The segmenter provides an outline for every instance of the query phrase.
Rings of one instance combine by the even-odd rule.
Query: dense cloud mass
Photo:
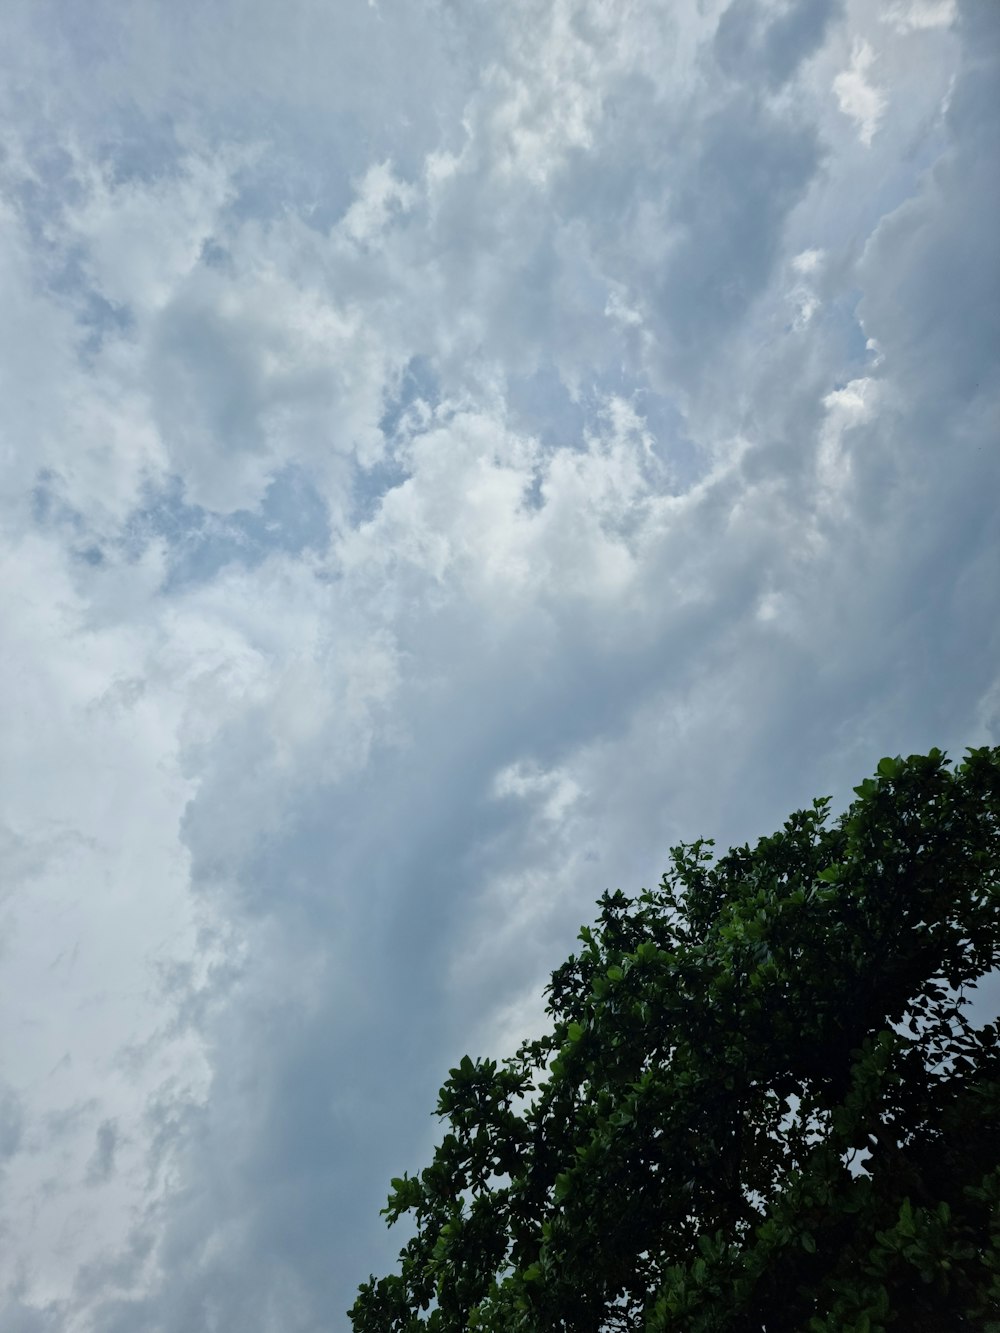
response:
[[[0,1326],[12,1333],[301,1333],[344,1328],[355,1286],[394,1251],[378,1216],[389,1176],[420,1164],[435,1130],[428,1113],[443,1073],[465,1050],[502,1055],[539,1024],[541,987],[605,887],[651,885],[680,837],[754,838],[821,792],[841,803],[882,754],[1000,742],[1000,396],[996,217],[1000,215],[1000,12],[982,0],[509,1],[501,5],[402,0],[95,1],[6,0],[0,20],[0,390],[3,625],[0,970],[5,1031],[0,1068]]]

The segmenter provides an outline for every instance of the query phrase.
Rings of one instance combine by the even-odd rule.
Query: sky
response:
[[[753,840],[822,793],[840,808],[882,755],[1000,743],[1000,263],[1000,10],[988,0],[359,0],[3,0],[0,30],[0,1327],[10,1333],[341,1333],[358,1283],[389,1268],[399,1244],[378,1215],[392,1176],[425,1164],[435,1139],[435,1091],[462,1054],[502,1056],[543,1025],[543,988],[605,889],[653,887],[679,839]]]

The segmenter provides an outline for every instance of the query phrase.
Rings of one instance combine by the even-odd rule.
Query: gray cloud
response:
[[[118,1128],[114,1120],[108,1119],[101,1122],[96,1132],[96,1143],[93,1154],[88,1164],[86,1174],[86,1184],[93,1186],[101,1185],[108,1182],[114,1173],[116,1153],[118,1146]]]
[[[15,1090],[7,1086],[0,1086],[0,1162],[16,1153],[21,1143],[23,1134],[23,1111],[20,1099]]]
[[[770,87],[780,86],[792,76],[800,64],[820,46],[832,17],[843,9],[837,0],[821,0],[817,3],[799,0],[770,17],[768,8],[755,0],[733,0],[720,17],[713,43],[713,52],[723,71],[742,79],[759,77],[762,71]]]

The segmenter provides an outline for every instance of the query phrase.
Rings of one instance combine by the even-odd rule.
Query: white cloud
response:
[[[850,454],[845,445],[845,433],[871,420],[874,410],[877,387],[872,379],[863,377],[851,381],[845,386],[826,395],[822,403],[828,415],[820,434],[818,461],[818,478],[831,499],[841,497],[849,484],[852,470]]]
[[[821,303],[815,292],[803,283],[795,285],[788,294],[788,298],[793,304],[795,308],[793,326],[798,332],[807,327],[820,307]]]
[[[883,90],[869,81],[868,75],[875,61],[875,55],[869,43],[863,40],[856,40],[852,50],[850,65],[834,79],[833,88],[841,111],[856,123],[861,143],[870,146],[888,105],[887,98]]]
[[[823,250],[816,248],[808,248],[793,257],[792,266],[795,272],[801,275],[815,274],[821,267],[825,256]]]
[[[551,822],[557,822],[564,816],[580,794],[580,789],[572,779],[556,771],[544,771],[523,761],[503,768],[496,776],[493,785],[496,796],[501,797],[512,796],[525,799],[542,798],[541,812],[544,819]]]
[[[387,161],[370,167],[357,189],[357,195],[340,224],[340,228],[351,241],[361,244],[374,241],[395,212],[406,212],[412,205],[416,196],[415,190],[394,176],[391,163]]]
[[[38,1299],[64,1290],[66,1277],[100,1245],[114,1242],[120,1219],[145,1201],[145,1137],[141,1131],[143,1100],[168,1078],[199,1089],[205,1082],[197,1042],[163,1030],[170,1022],[151,983],[150,963],[189,953],[197,925],[184,899],[188,857],[177,841],[178,819],[191,790],[178,769],[172,737],[174,706],[152,661],[161,643],[150,625],[89,629],[87,603],[70,582],[70,571],[47,544],[34,537],[3,551],[2,584],[19,595],[6,597],[5,722],[2,761],[4,772],[19,775],[5,796],[6,843],[15,856],[4,872],[11,891],[4,908],[5,959],[0,975],[4,1006],[19,1036],[6,1059],[7,1075],[18,1085],[22,1134],[8,1165],[1,1225],[9,1229],[8,1263],[27,1265]],[[91,1157],[100,1124],[116,1120],[121,1133],[101,1158]],[[125,1048],[153,1041],[152,1058],[127,1066]]]
[[[218,227],[222,211],[234,196],[233,172],[240,162],[187,155],[176,168],[158,180],[114,182],[105,170],[84,159],[74,168],[82,198],[78,204],[70,206],[61,222],[67,233],[65,244],[82,246],[87,275],[95,291],[113,306],[142,318],[162,309],[179,284],[195,270],[206,243]]]
[[[882,16],[885,22],[889,23],[899,31],[923,30],[949,26],[955,21],[958,11],[957,0],[894,0],[885,7]]]

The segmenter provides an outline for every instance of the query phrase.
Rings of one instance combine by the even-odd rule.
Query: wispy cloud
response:
[[[875,54],[867,41],[857,39],[853,48],[849,67],[836,76],[833,86],[841,111],[856,123],[860,139],[866,146],[870,145],[888,104],[887,98],[883,90],[871,82],[869,75],[875,62]]]

